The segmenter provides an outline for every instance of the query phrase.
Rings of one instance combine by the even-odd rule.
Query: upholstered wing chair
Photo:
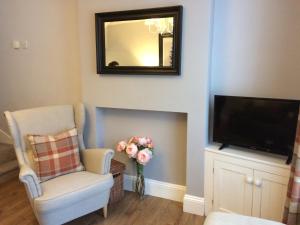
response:
[[[113,179],[110,173],[110,163],[115,151],[108,149],[86,149],[83,140],[83,132],[85,120],[85,111],[82,103],[75,106],[69,105],[53,106],[30,109],[12,112],[4,112],[14,141],[14,146],[20,168],[19,180],[24,183],[27,193],[29,199],[35,215],[38,221],[42,225],[54,225],[64,223],[96,210],[103,208],[104,218],[107,214],[107,206],[111,188],[113,184]],[[40,134],[45,135],[58,133],[62,131],[74,128],[77,127],[80,155],[86,171],[70,173],[40,183],[34,170],[32,152],[26,139],[27,134]]]

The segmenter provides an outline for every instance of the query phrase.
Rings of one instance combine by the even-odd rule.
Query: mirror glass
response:
[[[107,67],[128,66],[159,67],[172,67],[173,50],[173,37],[174,17],[166,17],[164,18],[155,18],[132,20],[106,22],[104,23],[105,31],[105,63]]]

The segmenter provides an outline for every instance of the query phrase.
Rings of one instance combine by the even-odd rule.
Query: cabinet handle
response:
[[[246,182],[249,184],[253,184],[253,177],[249,176],[246,177]]]
[[[255,179],[255,180],[254,184],[258,187],[261,187],[262,185],[262,180],[260,179]]]

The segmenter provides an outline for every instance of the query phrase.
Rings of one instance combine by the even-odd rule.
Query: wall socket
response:
[[[20,49],[20,41],[14,40],[12,42],[12,48],[16,49]]]
[[[13,40],[12,43],[12,48],[17,50],[20,49],[28,49],[29,47],[29,41],[27,40],[23,40],[21,41],[17,40]]]
[[[28,49],[29,45],[29,42],[26,40],[22,41],[20,43],[22,49]]]

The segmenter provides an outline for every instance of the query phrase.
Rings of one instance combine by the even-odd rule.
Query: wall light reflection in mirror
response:
[[[140,58],[141,60],[141,64],[147,66],[158,66],[159,64],[159,58],[157,54],[144,54],[146,55],[142,55]]]

